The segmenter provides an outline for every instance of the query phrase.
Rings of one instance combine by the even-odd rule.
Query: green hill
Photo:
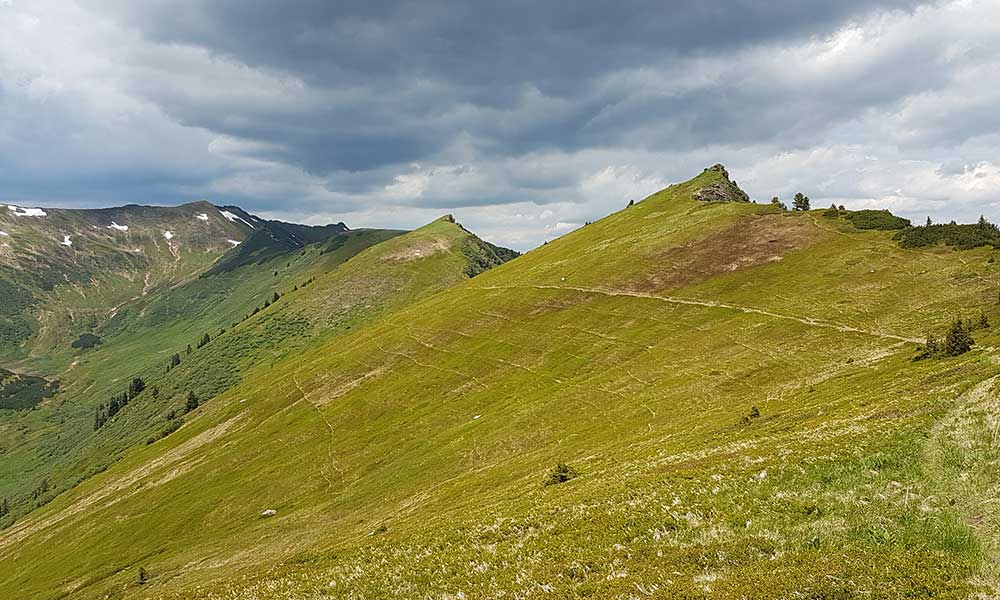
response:
[[[220,387],[229,389],[188,415],[180,429],[148,446],[136,446],[122,460],[0,532],[0,595],[45,598],[409,598],[587,597],[600,598],[966,598],[998,591],[998,516],[990,504],[1000,490],[996,334],[991,326],[974,330],[974,349],[959,356],[912,360],[927,334],[942,336],[956,317],[996,322],[1000,271],[988,248],[900,247],[890,231],[856,228],[848,219],[812,211],[791,213],[743,201],[723,169],[714,168],[523,256],[437,293],[402,293],[406,300],[351,321],[341,306],[379,307],[355,281],[378,265],[401,277],[422,277],[412,266],[433,255],[459,267],[470,256],[436,234],[447,222],[367,248],[330,275],[351,301],[303,293],[326,285],[321,277],[207,345],[265,324],[257,319],[327,314],[331,332],[278,352]]]
[[[0,280],[16,281],[31,301],[10,306],[10,315],[27,323],[61,323],[60,327],[30,326],[20,345],[4,345],[0,363],[5,366],[0,411],[0,497],[9,500],[9,514],[0,514],[0,527],[44,504],[64,490],[107,468],[129,449],[162,436],[181,425],[187,392],[195,392],[203,402],[238,382],[246,368],[290,354],[319,336],[335,334],[465,277],[476,261],[455,251],[422,260],[377,261],[379,253],[363,255],[340,275],[337,271],[366,249],[402,235],[400,243],[385,245],[386,251],[427,237],[442,245],[491,247],[455,225],[432,225],[414,233],[386,230],[348,230],[343,224],[315,227],[262,220],[239,209],[199,203],[176,208],[129,207],[92,211],[41,210],[10,216],[15,222],[4,225],[11,249],[0,269]],[[38,249],[71,225],[83,232],[64,255]],[[49,289],[30,277],[40,266],[67,275]],[[120,400],[134,378],[141,378],[145,388],[139,397]],[[113,270],[106,257],[139,256]],[[213,241],[224,235],[244,238],[220,246]],[[95,224],[106,222],[120,226],[109,234]],[[163,261],[153,249],[167,243]],[[176,354],[181,364],[166,372]],[[103,301],[108,298],[123,299],[112,307]],[[112,243],[105,236],[126,236]]]

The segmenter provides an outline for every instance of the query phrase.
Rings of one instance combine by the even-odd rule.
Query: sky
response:
[[[439,1],[383,2],[376,0],[0,0],[0,202],[39,206],[96,207],[126,204],[178,204],[195,200],[237,205],[265,217],[317,224],[344,221],[351,227],[415,228],[448,212],[487,240],[524,251],[720,162],[757,202],[804,192],[816,207],[887,208],[914,220],[1000,220],[1000,5],[997,0],[807,2],[800,0]]]

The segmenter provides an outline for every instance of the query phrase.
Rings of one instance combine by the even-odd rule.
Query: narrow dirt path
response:
[[[924,343],[921,339],[868,330],[842,324],[806,317],[802,317],[773,312],[763,309],[715,301],[673,296],[664,296],[627,290],[573,286],[540,285],[530,286],[482,286],[477,289],[490,290],[519,289],[548,289],[581,292],[616,297],[624,296],[655,300],[673,304],[727,309],[750,314],[754,314],[798,322],[810,326],[850,333],[855,333],[877,337],[897,342]]]
[[[973,530],[982,547],[983,556],[982,567],[972,580],[974,586],[984,591],[975,597],[984,600],[1000,598],[1000,397],[994,387],[999,376],[994,376],[979,383],[955,399],[950,411],[933,426],[924,454],[924,461],[927,470],[946,496],[954,499],[966,525]]]
[[[329,431],[330,441],[327,447],[327,452],[330,466],[339,473],[342,472],[337,465],[333,452],[333,442],[335,438],[335,430],[329,420],[318,405],[310,400],[307,393],[305,392],[297,378],[291,378],[302,397],[301,399],[308,403],[323,421]],[[328,488],[333,488],[333,483],[326,473],[326,469],[321,469],[320,472],[327,484]]]

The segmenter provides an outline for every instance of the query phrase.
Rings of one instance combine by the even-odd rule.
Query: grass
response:
[[[170,355],[194,344],[206,331],[214,335],[276,292],[289,290],[306,279],[330,271],[360,251],[401,232],[362,230],[345,234],[337,252],[325,252],[318,244],[286,253],[264,264],[207,277],[198,277],[233,246],[226,239],[241,239],[245,233],[206,202],[172,208],[129,207],[107,211],[49,211],[49,217],[27,221],[2,213],[2,217],[15,222],[1,224],[17,253],[0,257],[0,282],[5,276],[20,282],[19,293],[34,289],[30,302],[6,300],[10,318],[25,322],[30,336],[23,344],[0,346],[1,363],[26,377],[37,375],[61,381],[61,393],[35,406],[36,410],[6,413],[0,422],[0,496],[11,498],[13,516],[18,516],[112,464],[123,452],[164,427],[162,403],[146,396],[99,432],[93,432],[94,408],[123,390],[133,375],[152,381],[161,377]],[[64,270],[73,277],[49,289],[22,274],[25,265],[44,273]],[[73,231],[74,247],[58,248],[56,232]],[[92,348],[75,348],[72,343],[99,335],[102,345]],[[31,493],[43,478],[51,484],[45,498],[31,498]],[[131,224],[128,233],[105,228],[111,222]],[[114,267],[123,260],[108,258],[118,254],[130,255],[126,268]],[[174,233],[169,244],[162,231]],[[9,260],[18,268],[7,269]]]
[[[698,202],[692,195],[721,176],[711,170],[501,266],[433,293],[419,286],[401,294],[399,304],[242,372],[238,383],[190,415],[179,430],[152,445],[135,447],[122,460],[0,533],[0,593],[37,597],[262,598],[493,597],[964,598],[995,583],[996,523],[981,502],[995,492],[996,406],[979,401],[1000,371],[993,354],[998,338],[993,329],[977,331],[975,349],[960,357],[911,362],[917,339],[945,327],[956,314],[985,311],[995,323],[998,273],[984,250],[905,249],[883,231],[859,231],[809,212],[783,213],[766,206]],[[341,267],[335,288],[369,297],[361,273],[382,264],[387,280],[439,280],[441,274],[415,267],[428,252],[461,269],[463,252],[440,242],[440,221],[412,238],[397,237],[362,252]],[[325,294],[293,293],[239,329],[263,326],[266,315],[330,314],[333,325],[344,318]],[[572,466],[578,476],[546,487],[545,476],[560,462]],[[151,577],[140,589],[135,578],[141,565]]]

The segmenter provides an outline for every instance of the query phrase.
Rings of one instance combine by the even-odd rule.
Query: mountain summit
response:
[[[708,202],[750,202],[749,196],[735,182],[731,180],[727,171],[723,165],[716,164],[711,167],[705,169],[703,178],[708,180],[694,195],[695,199]]]

